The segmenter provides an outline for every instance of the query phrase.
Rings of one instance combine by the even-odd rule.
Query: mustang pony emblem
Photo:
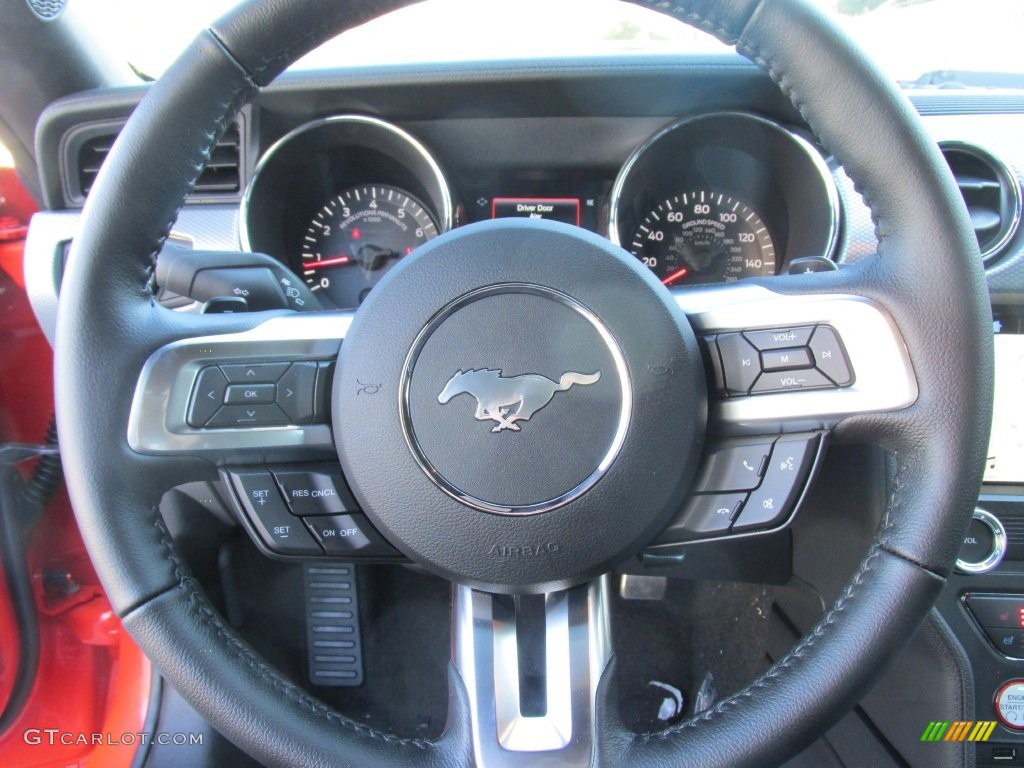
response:
[[[520,427],[516,422],[529,420],[533,414],[547,406],[556,392],[566,391],[574,385],[591,385],[600,379],[601,373],[585,374],[570,372],[563,374],[558,382],[538,374],[527,374],[511,377],[503,377],[500,370],[488,369],[460,371],[451,377],[438,397],[440,403],[445,404],[458,395],[464,393],[470,394],[477,399],[476,419],[497,421],[497,425],[490,431],[499,432],[505,429],[520,431]]]

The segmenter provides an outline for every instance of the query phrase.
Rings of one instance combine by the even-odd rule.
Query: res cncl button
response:
[[[342,477],[338,473],[336,468],[325,468],[318,470],[276,469],[272,470],[287,504],[295,515],[303,516],[329,515],[358,512],[359,508]]]

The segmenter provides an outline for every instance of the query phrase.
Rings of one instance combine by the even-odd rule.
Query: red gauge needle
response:
[[[329,267],[347,264],[351,262],[352,258],[348,256],[343,256],[335,258],[317,261],[309,261],[304,263],[304,268],[309,269],[316,269]]]
[[[667,286],[669,285],[678,279],[685,276],[688,272],[688,268],[684,267],[674,272],[661,280],[662,283]]]

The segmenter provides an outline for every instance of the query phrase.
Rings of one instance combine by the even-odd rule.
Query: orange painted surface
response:
[[[40,661],[32,692],[17,720],[7,732],[0,735],[0,765],[21,768],[64,768],[68,766],[129,767],[135,755],[145,722],[151,686],[151,665],[122,627],[105,596],[84,547],[66,494],[58,493],[31,534],[27,557],[40,631]],[[25,293],[22,264],[24,227],[34,208],[11,170],[0,168],[0,195],[6,202],[0,210],[0,338],[5,339],[0,361],[0,442],[15,441],[37,443],[43,440],[53,408],[52,352],[33,315]],[[17,629],[7,585],[0,570],[0,707],[8,699],[20,661]],[[43,572],[49,569],[67,573],[71,589],[56,592],[43,589]]]

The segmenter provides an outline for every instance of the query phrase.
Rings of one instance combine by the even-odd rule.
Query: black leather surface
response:
[[[991,341],[984,321],[987,304],[970,229],[940,157],[917,126],[903,97],[801,1],[662,2],[648,3],[737,43],[770,71],[864,191],[878,222],[882,258],[829,278],[777,280],[774,290],[860,292],[877,298],[890,309],[906,338],[922,391],[918,404],[902,414],[853,418],[837,434],[884,444],[893,456],[892,494],[876,543],[849,588],[814,631],[761,679],[700,717],[664,733],[637,736],[615,728],[613,714],[602,706],[602,762],[658,765],[774,764],[797,751],[861,696],[883,663],[905,643],[940,589],[957,547],[980,476],[990,404]],[[186,478],[211,474],[209,468],[187,459],[157,462],[132,455],[125,445],[127,413],[139,370],[150,351],[173,338],[236,329],[254,318],[184,318],[156,307],[147,287],[154,257],[209,148],[231,113],[290,59],[325,38],[349,9],[359,18],[384,9],[378,4],[271,0],[248,5],[215,25],[216,35],[202,34],[137,110],[92,191],[65,281],[56,349],[58,414],[69,489],[95,566],[126,624],[164,673],[218,728],[269,764],[467,764],[465,694],[453,679],[449,733],[435,744],[411,742],[359,727],[300,694],[264,665],[218,617],[178,563],[152,504],[161,490]]]
[[[64,458],[66,482],[81,518],[82,533],[114,608],[122,612],[176,583],[175,574],[164,558],[153,556],[160,546],[151,509],[164,491],[186,478],[216,478],[213,466],[192,459],[158,460],[131,452],[126,442],[128,416],[140,370],[151,351],[176,338],[241,329],[255,325],[255,316],[234,315],[196,316],[158,310],[149,287],[153,261],[221,123],[201,117],[217,110],[225,115],[252,93],[252,86],[208,34],[194,41],[189,52],[191,63],[177,66],[176,74],[153,87],[167,112],[156,107],[156,99],[142,103],[115,148],[85,209],[86,225],[75,239],[63,281],[55,353],[55,389],[59,432],[63,443],[73,447]]]

